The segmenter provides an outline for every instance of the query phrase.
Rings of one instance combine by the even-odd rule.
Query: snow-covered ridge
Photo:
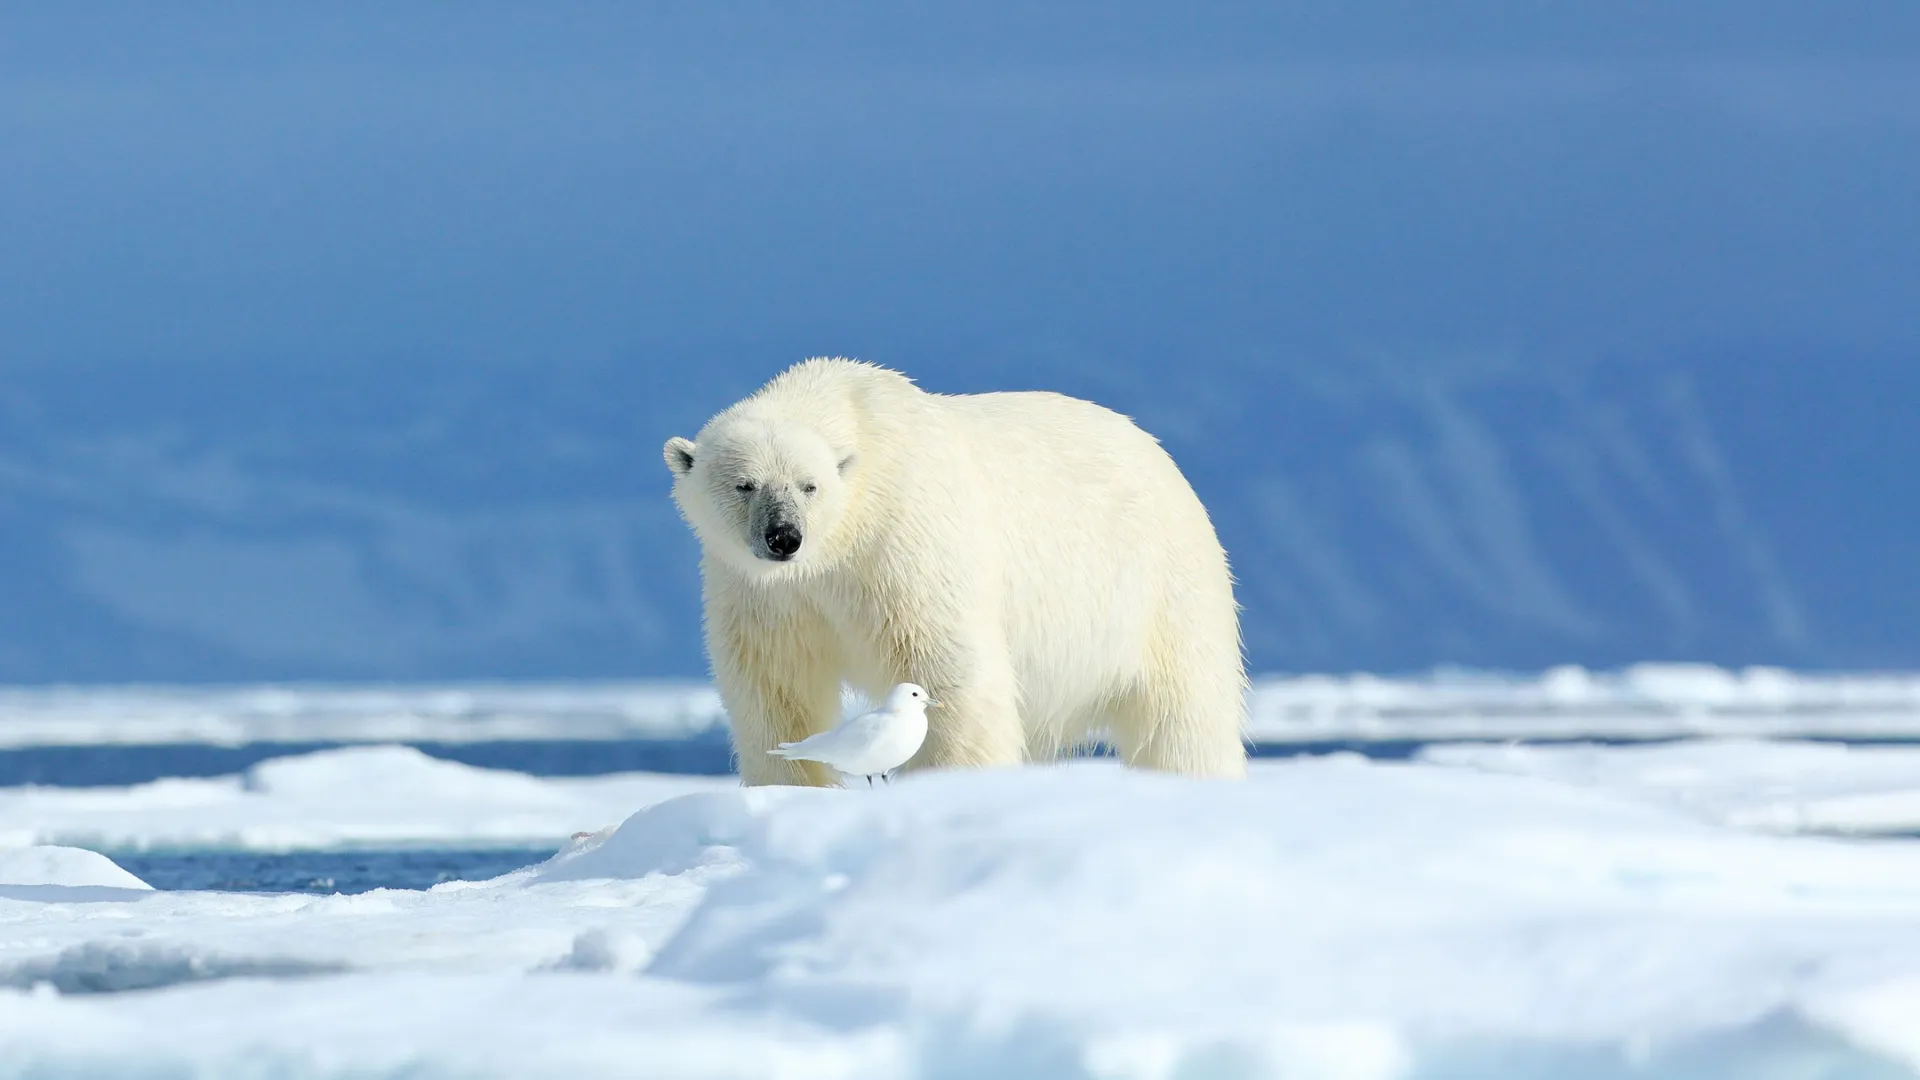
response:
[[[436,846],[479,848],[556,845],[577,831],[601,828],[641,808],[681,794],[736,788],[737,779],[633,773],[574,778],[545,778],[439,760],[407,746],[353,746],[266,760],[240,774],[213,778],[170,778],[124,787],[90,788],[28,787],[0,788],[0,856],[11,846],[54,844],[110,850],[191,849],[278,851]]]
[[[669,739],[687,737],[716,727],[725,720],[717,693],[703,682],[663,681],[627,683],[424,684],[379,686],[273,685],[200,687],[178,686],[73,686],[0,688],[0,748],[59,745],[290,742],[314,742]]]
[[[1216,784],[1131,772],[1109,762],[912,776],[885,790],[753,789],[698,792],[660,801],[571,843],[550,861],[489,881],[328,897],[118,890],[112,896],[0,898],[0,1077],[530,1077],[1069,1077],[1075,1080],[1434,1080],[1441,1077],[1916,1077],[1920,1062],[1920,846],[1762,835],[1559,779],[1332,755],[1267,763],[1248,784]]]
[[[98,852],[63,846],[27,846],[16,848],[0,847],[0,886],[67,888],[112,888],[148,891],[152,887]]]
[[[1614,672],[1594,672],[1575,666],[1558,667],[1533,676],[1449,670],[1408,678],[1361,674],[1343,676],[1315,675],[1256,680],[1251,696],[1252,730],[1259,741],[1621,738],[1628,739],[1692,736],[1878,738],[1920,738],[1920,673],[1805,673],[1772,668],[1726,669],[1709,665],[1640,664]]]
[[[1253,738],[1267,743],[1399,739],[1655,738],[1690,735],[1920,738],[1920,673],[1807,673],[1768,668],[1733,670],[1701,665],[1647,664],[1608,673],[1568,666],[1526,675],[1454,671],[1399,677],[1367,674],[1272,676],[1256,679],[1250,698]],[[53,745],[308,742],[681,739],[715,731],[726,717],[712,687],[691,680],[363,686],[275,685],[224,687],[163,686],[0,688],[0,749]]]
[[[540,777],[440,760],[405,746],[363,746],[269,759],[237,775],[207,778],[170,778],[121,788],[0,787],[0,850],[29,845],[69,845],[103,850],[212,849],[269,852],[415,847],[514,848],[561,844],[578,832],[600,829],[641,808],[686,794],[738,792],[737,778],[634,773],[587,777]],[[1758,832],[1901,836],[1920,832],[1920,747],[1733,740],[1697,740],[1630,746],[1575,744],[1547,746],[1435,744],[1414,758],[1422,765],[1458,772],[1529,777],[1657,805],[1708,823]],[[1302,758],[1254,761],[1253,784],[1288,775]]]

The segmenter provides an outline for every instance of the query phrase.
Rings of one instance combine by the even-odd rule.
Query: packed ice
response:
[[[1274,676],[1257,680],[1249,697],[1252,738],[1271,743],[1395,739],[1735,736],[1920,737],[1920,675],[1901,673],[1802,673],[1769,668],[1730,669],[1691,664],[1642,664],[1609,673],[1565,666],[1534,675],[1451,670],[1399,677],[1373,674]],[[676,739],[720,729],[725,714],[711,685],[663,681],[589,684],[455,684],[416,686],[64,687],[0,688],[0,747],[113,744],[405,741]]]
[[[643,775],[552,779],[459,765],[396,746],[356,747],[273,759],[237,776],[109,788],[0,790],[0,1078],[465,1076],[1291,1078],[1920,1077],[1920,842],[1920,750],[1902,746],[1700,737],[1628,746],[1580,740],[1570,724],[1555,745],[1435,742],[1403,762],[1339,752],[1257,760],[1246,783],[1205,782],[1125,770],[1107,758],[973,772],[907,774],[881,789],[739,788],[732,779]],[[201,847],[276,849],[511,842],[557,848],[552,858],[494,879],[342,895],[157,891],[111,862],[115,850]],[[1460,708],[1404,697],[1405,710]]]
[[[264,761],[238,775],[208,778],[167,778],[128,787],[102,788],[32,787],[0,788],[0,845],[63,844],[110,850],[206,848],[261,851],[420,846],[501,847],[558,843],[578,831],[599,827],[637,808],[678,794],[736,786],[729,778],[630,773],[590,777],[548,778],[445,761],[406,745],[348,746]]]

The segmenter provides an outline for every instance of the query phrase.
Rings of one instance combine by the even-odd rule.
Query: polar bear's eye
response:
[[[735,490],[744,493],[750,493],[755,490],[755,484],[751,482],[741,482],[735,485]]]
[[[817,485],[812,482],[807,482],[802,485],[802,489],[803,493],[810,494],[817,492]]]

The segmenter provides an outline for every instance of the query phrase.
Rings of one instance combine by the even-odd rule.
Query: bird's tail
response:
[[[778,747],[766,751],[771,755],[792,760],[796,752],[800,751],[800,743],[782,743]]]

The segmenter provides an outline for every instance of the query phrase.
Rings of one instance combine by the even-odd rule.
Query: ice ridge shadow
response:
[[[0,968],[0,987],[26,989],[45,984],[63,994],[107,994],[162,988],[181,984],[240,977],[287,977],[335,974],[348,970],[348,965],[286,957],[238,957],[197,953],[177,947],[89,942],[66,949],[52,957],[33,959]]]
[[[1914,1080],[1920,1073],[1784,1010],[1734,1029],[1665,1046],[1635,1049],[1615,1044],[1455,1047],[1369,1038],[1362,1031],[1297,1033],[1300,1037],[1241,1040],[1230,1037],[1115,1042],[1102,1048],[1044,1021],[1030,1020],[988,1037],[962,1017],[941,1018],[923,1027],[919,1074],[930,1080],[953,1080],[985,1076],[1014,1080],[1091,1080],[1116,1074],[1108,1067],[1123,1059],[1137,1066],[1143,1054],[1161,1067],[1151,1074],[1176,1080],[1259,1080],[1303,1076],[1395,1077],[1414,1080]]]

